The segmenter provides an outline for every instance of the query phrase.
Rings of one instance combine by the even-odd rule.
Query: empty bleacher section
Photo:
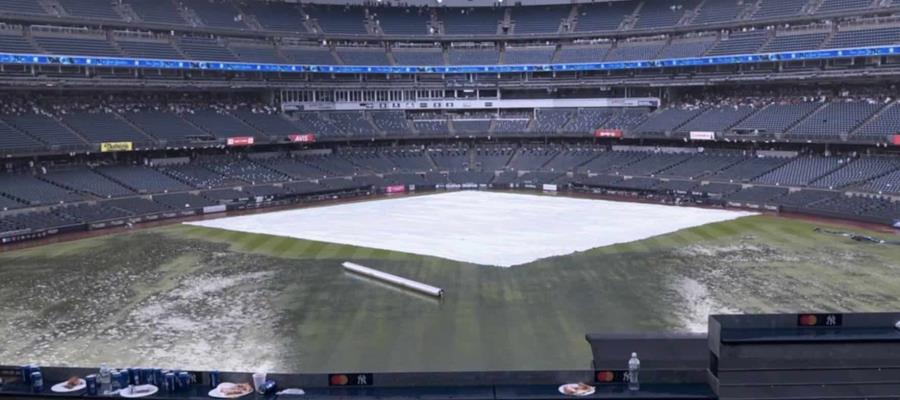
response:
[[[716,173],[712,178],[719,181],[738,182],[748,182],[768,172],[776,169],[791,161],[789,158],[767,157],[752,157]]]
[[[3,52],[18,53],[26,53],[26,54],[39,52],[23,35],[22,31],[17,29],[0,29],[0,48]]]
[[[874,116],[854,133],[856,136],[873,137],[883,137],[894,134],[900,133],[900,103],[895,102],[888,105]]]
[[[113,9],[112,2],[105,0],[56,0],[63,8],[67,14],[74,17],[103,19],[120,20],[123,18]]]
[[[220,42],[220,39],[216,39],[196,37],[182,37],[177,41],[177,45],[180,50],[192,60],[217,61],[238,61],[238,58]]]
[[[662,48],[656,56],[661,59],[697,57],[703,56],[715,43],[716,36],[703,36],[705,37],[682,39],[673,39],[669,44]]]
[[[149,167],[139,166],[106,166],[95,169],[96,172],[123,185],[141,194],[163,193],[173,191],[182,191],[191,189],[191,187],[175,179]]]
[[[524,7],[513,7],[511,17],[514,27],[514,33],[519,34],[557,33],[563,21],[568,19],[572,7],[564,5],[565,6],[546,6]]]
[[[454,47],[449,50],[449,63],[452,65],[484,65],[497,64],[499,61],[499,50],[493,47]]]
[[[822,104],[811,102],[790,102],[770,104],[758,112],[752,115],[735,127],[736,129],[753,133],[770,134],[777,134],[786,132],[787,130],[819,107]]]
[[[337,63],[330,49],[326,47],[311,47],[307,46],[297,47],[292,47],[282,46],[280,49],[281,53],[292,63],[304,64],[327,65],[336,65]]]
[[[657,59],[657,55],[666,44],[666,41],[621,41],[612,49],[607,54],[606,61],[648,60]]]
[[[304,9],[307,15],[314,19],[323,32],[327,33],[350,34],[365,34],[368,32],[365,25],[365,10],[360,7],[351,7],[320,5],[307,5]]]
[[[491,115],[486,115],[473,114],[471,115],[456,116],[450,120],[453,131],[460,135],[487,135],[491,126]]]
[[[103,198],[121,197],[133,194],[133,192],[122,186],[93,172],[89,168],[78,167],[48,172],[40,176],[42,179],[72,191],[83,193]]]
[[[520,170],[531,171],[540,169],[558,154],[558,150],[551,147],[522,147],[513,156],[508,165],[508,167],[514,170]]]
[[[450,35],[473,35],[484,34],[490,35],[498,33],[498,24],[505,14],[505,10],[500,8],[490,8],[481,7],[477,8],[442,8],[438,10],[438,19],[442,22],[444,33]]]
[[[814,137],[829,136],[836,137],[854,130],[862,124],[883,106],[879,104],[874,104],[867,101],[838,101],[828,103],[801,122],[795,127],[786,133],[791,137]]]
[[[533,132],[547,134],[553,134],[559,132],[562,127],[565,126],[568,121],[573,115],[575,110],[569,109],[538,109],[535,113],[535,118],[531,130]]]
[[[0,0],[0,10],[6,13],[17,14],[31,14],[46,15],[47,13],[40,4],[39,2],[32,0]]]
[[[814,187],[834,189],[842,188],[863,182],[885,175],[890,172],[900,169],[900,161],[891,158],[871,157],[866,157],[854,160],[841,161],[844,167],[840,168],[829,174],[821,177],[810,184],[810,186]]]
[[[340,47],[336,49],[338,55],[345,65],[388,65],[389,62],[386,56],[386,51],[382,48],[367,48],[363,47],[355,48],[342,48]]]
[[[874,2],[871,0],[823,0],[816,10],[817,13],[835,12],[868,8],[873,6]]]
[[[212,137],[212,135],[199,129],[186,121],[176,114],[171,112],[150,110],[137,110],[120,114],[144,132],[154,137],[159,140],[175,143],[189,142]]]
[[[580,134],[586,136],[592,135],[595,130],[605,127],[605,123],[619,111],[621,111],[613,108],[601,109],[592,109],[586,108],[577,110],[569,119],[568,123],[563,128],[563,132],[575,134]]]
[[[78,203],[53,210],[27,213],[29,218],[0,214],[0,224],[6,229],[13,227],[40,229],[68,225],[184,211],[261,196],[312,193],[331,188],[346,188],[365,183],[381,187],[393,184],[437,185],[454,184],[492,184],[498,187],[538,187],[546,182],[566,186],[570,181],[614,190],[647,193],[700,193],[721,197],[726,204],[752,207],[780,205],[794,210],[888,224],[899,215],[900,206],[882,197],[849,196],[828,188],[845,187],[884,193],[898,192],[900,160],[895,157],[865,157],[856,159],[816,156],[789,158],[751,157],[738,152],[716,152],[626,151],[610,151],[596,145],[467,145],[457,144],[407,147],[337,148],[330,154],[261,153],[245,157],[230,155],[208,155],[170,165],[150,166],[111,165],[89,169],[82,166],[52,169],[48,173],[0,175],[0,210],[64,203]],[[771,185],[823,187],[798,191]],[[747,187],[723,183],[730,180],[755,183]],[[335,178],[350,176],[353,180]]]
[[[722,105],[707,109],[690,121],[678,128],[675,132],[685,135],[693,131],[709,131],[719,133],[727,132],[730,128],[734,126],[756,111],[753,107],[744,105],[739,106],[727,105]]]
[[[33,37],[36,44],[46,52],[50,54],[63,55],[79,55],[94,56],[121,57],[122,55],[112,44],[106,37],[93,35],[69,35],[63,36],[59,34],[34,33]]]
[[[22,151],[24,152],[38,150],[44,147],[44,143],[37,140],[19,130],[4,122],[0,122],[0,152],[4,151],[4,150],[13,152]]]
[[[257,107],[248,109],[237,109],[230,112],[233,116],[239,119],[246,124],[261,132],[265,135],[273,137],[286,137],[290,135],[299,133],[297,127],[289,122],[273,110],[262,107]]]
[[[765,46],[762,50],[764,52],[780,52],[804,50],[818,49],[827,37],[829,32],[807,33],[796,33],[792,32],[788,34],[781,34],[777,33]]]
[[[116,44],[126,56],[146,58],[177,60],[183,59],[186,57],[177,51],[168,40],[154,40],[152,39],[146,40],[124,37],[117,37]]]
[[[618,2],[607,2],[582,4],[578,5],[578,14],[576,18],[575,32],[611,31],[618,30],[627,16],[631,15],[635,10],[639,2],[635,1],[620,1]]]
[[[235,42],[233,40],[228,47],[237,58],[242,61],[264,63],[273,63],[278,64],[288,62],[278,54],[278,50],[273,45]]]
[[[789,186],[804,186],[817,179],[833,171],[841,166],[841,160],[835,158],[813,157],[799,157],[784,165],[755,179],[755,182],[774,185]]]
[[[686,161],[692,157],[693,153],[658,153],[625,165],[613,166],[612,171],[619,175],[630,176],[652,176],[660,172]]]
[[[732,0],[722,0],[718,1],[705,1],[694,18],[690,23],[697,24],[716,23],[734,21],[749,3],[748,2]]]
[[[756,30],[744,32],[732,32],[727,36],[723,36],[717,44],[706,53],[711,56],[720,55],[754,54],[767,43],[770,36],[770,31],[764,30]]]
[[[607,44],[601,45],[563,45],[558,52],[557,59],[556,61],[562,63],[582,63],[599,62],[606,58],[607,53],[610,51],[611,45]]]
[[[563,172],[572,170],[590,161],[600,154],[600,150],[594,147],[587,146],[585,147],[575,147],[563,149],[552,159],[543,166],[543,169],[553,171]]]
[[[555,47],[549,46],[541,46],[539,47],[507,47],[504,56],[504,64],[547,64],[551,63],[555,51]]]
[[[230,115],[226,111],[219,109],[198,109],[190,113],[183,114],[183,117],[192,124],[217,137],[221,138],[255,136],[260,136],[259,132]]]
[[[744,160],[746,158],[738,154],[720,154],[716,153],[708,154],[703,153],[695,156],[680,164],[659,173],[660,177],[677,177],[695,179],[707,176],[712,175]]]
[[[177,24],[175,25],[185,24],[185,22],[179,13],[173,2],[154,0],[123,0],[122,3],[130,8],[138,18],[142,21],[150,23],[171,24]]]
[[[377,7],[369,10],[372,17],[383,33],[387,34],[408,35],[421,35],[430,33],[431,14],[429,9],[414,7]]]
[[[761,0],[757,9],[752,17],[755,19],[764,19],[798,15],[801,12],[808,2],[808,0]]]
[[[862,186],[862,189],[866,191],[879,193],[900,194],[900,170],[898,170],[874,179]]]
[[[651,114],[647,118],[644,122],[632,129],[632,133],[638,135],[655,136],[666,135],[673,131],[702,113],[705,109],[697,107],[689,107],[685,108],[675,107],[661,110]]]
[[[146,144],[150,142],[150,138],[138,131],[109,110],[96,110],[78,111],[64,115],[61,121],[91,143],[114,142],[128,141],[140,144]]]
[[[440,47],[426,48],[421,47],[413,48],[405,48],[395,47],[392,51],[392,53],[397,65],[407,65],[411,66],[428,65],[445,65],[443,51]]]
[[[877,46],[890,45],[900,43],[900,27],[871,28],[863,27],[854,27],[846,29],[841,29],[833,34],[831,38],[824,43],[823,48],[848,48],[870,46]]]
[[[378,130],[390,136],[397,136],[407,134],[411,134],[412,132],[405,114],[403,111],[376,111],[370,113],[373,123]]]
[[[243,5],[242,11],[247,15],[253,15],[261,27],[266,30],[285,32],[306,32],[307,30],[303,24],[304,18],[296,4],[277,2],[248,2]]]
[[[474,162],[470,167],[484,171],[497,171],[503,169],[508,163],[514,153],[512,148],[505,146],[480,146],[473,150],[472,158]]]
[[[686,12],[694,10],[700,2],[699,0],[662,0],[660,1],[644,2],[637,19],[634,28],[639,29],[643,29],[669,27],[677,25],[684,17]]]
[[[243,23],[241,12],[233,6],[232,2],[219,0],[180,0],[182,5],[191,10],[200,20],[205,25],[211,27],[243,30],[250,29],[247,25]]]
[[[70,130],[61,125],[54,119],[46,115],[32,113],[30,112],[16,112],[18,113],[4,114],[1,118],[9,125],[31,136],[36,138],[51,147],[58,146],[65,148],[84,145],[86,142],[80,138]]]
[[[83,200],[83,197],[71,191],[39,179],[33,176],[22,174],[4,174],[0,176],[0,194],[4,195],[9,198],[32,206],[47,205],[69,202],[75,202]]]

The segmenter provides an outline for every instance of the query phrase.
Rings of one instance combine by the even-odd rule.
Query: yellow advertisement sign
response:
[[[133,142],[105,142],[101,144],[101,152],[110,152],[133,151]]]

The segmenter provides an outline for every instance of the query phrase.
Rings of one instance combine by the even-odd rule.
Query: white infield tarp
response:
[[[545,196],[472,191],[460,191],[440,194],[371,201],[226,218],[188,223],[197,226],[297,238],[410,253],[478,264],[506,267],[528,263],[544,258],[564,255],[618,243],[626,243],[705,224],[730,220],[755,214],[746,212]]]

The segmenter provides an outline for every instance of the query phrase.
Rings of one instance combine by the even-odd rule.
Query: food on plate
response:
[[[588,393],[595,389],[594,387],[583,383],[577,383],[575,384],[571,384],[563,385],[562,389],[564,394],[571,395],[583,395]]]
[[[77,377],[72,377],[67,380],[63,386],[63,387],[67,389],[71,389],[76,387],[80,385],[82,382],[81,378]]]
[[[220,393],[226,396],[237,396],[246,394],[252,392],[252,386],[246,383],[240,384],[223,384],[218,387],[220,392]]]

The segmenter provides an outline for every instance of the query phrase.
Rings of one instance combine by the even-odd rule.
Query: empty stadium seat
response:
[[[578,32],[611,31],[618,30],[626,17],[634,12],[639,2],[630,0],[626,1],[578,4],[578,9],[577,22],[574,29]]]
[[[230,1],[212,0],[180,0],[183,5],[194,12],[206,26],[224,28],[244,30],[250,28],[242,22],[242,15],[240,11],[234,7]]]
[[[127,5],[141,20],[149,23],[172,24],[185,24],[184,20],[172,2],[155,0],[122,0],[123,4]]]

